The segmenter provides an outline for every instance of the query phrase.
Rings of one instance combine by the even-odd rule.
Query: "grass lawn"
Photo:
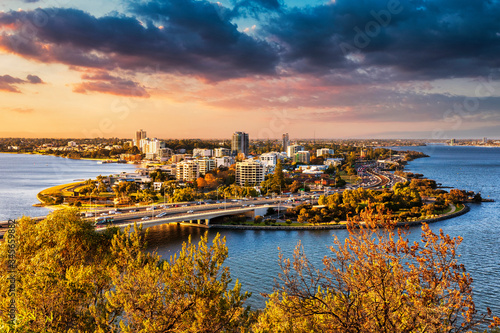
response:
[[[346,175],[341,175],[341,178],[348,184],[355,184],[359,183],[361,179],[356,175],[350,175],[352,176]]]

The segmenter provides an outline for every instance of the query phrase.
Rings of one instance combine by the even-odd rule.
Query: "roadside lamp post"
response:
[[[278,220],[280,217],[280,208],[281,198],[279,195],[278,200]],[[281,184],[279,184],[280,190],[280,195],[281,193]]]
[[[216,194],[217,196],[216,199],[217,197],[216,201],[218,201],[218,189],[222,186],[224,186],[224,184],[219,185],[216,189]]]

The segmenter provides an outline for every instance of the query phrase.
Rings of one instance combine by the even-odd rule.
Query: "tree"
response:
[[[122,272],[116,268],[112,278],[115,289],[107,294],[107,299],[111,307],[123,309],[122,319],[118,324],[108,325],[105,330],[128,332],[207,332],[232,331],[246,326],[249,318],[249,308],[244,308],[243,304],[250,294],[241,292],[241,286],[237,280],[232,290],[228,288],[231,281],[228,267],[222,266],[229,253],[224,240],[217,235],[209,246],[207,232],[201,239],[197,246],[191,243],[191,239],[184,244],[178,256],[171,257],[169,261],[161,261],[156,254],[135,253],[135,246],[130,249],[124,236],[113,241],[113,251],[128,259],[124,263]]]
[[[197,177],[197,187],[200,189],[205,189],[203,188],[207,187],[207,183],[203,177],[199,177],[198,179]]]
[[[237,281],[231,289],[232,281],[228,267],[222,266],[229,253],[224,240],[217,236],[209,245],[207,233],[203,236],[197,246],[189,242],[184,244],[180,253],[166,261],[161,261],[158,255],[145,251],[145,235],[140,228],[134,227],[133,232],[128,228],[123,232],[110,228],[101,233],[97,233],[92,223],[79,217],[77,210],[56,211],[40,222],[25,218],[21,219],[15,230],[16,259],[15,288],[11,288],[10,258],[9,243],[12,239],[8,234],[5,242],[0,243],[0,332],[100,332],[211,332],[244,330],[249,323],[250,315],[249,309],[242,306],[250,294],[241,292],[241,286]],[[14,300],[16,308],[16,322],[9,324],[9,308]]]
[[[490,315],[478,315],[472,297],[472,279],[457,259],[456,249],[462,238],[452,238],[441,231],[437,234],[433,233],[427,225],[423,225],[421,243],[410,244],[401,230],[395,231],[391,220],[386,218],[382,211],[375,213],[369,210],[362,214],[360,220],[351,220],[349,224],[349,236],[344,243],[335,238],[331,256],[323,258],[323,269],[318,269],[308,260],[300,243],[296,247],[292,261],[280,255],[281,274],[274,293],[270,295],[265,310],[253,328],[257,332],[467,332],[483,323],[500,324],[499,318],[488,319]],[[383,228],[379,228],[381,221]]]
[[[285,185],[285,180],[282,168],[281,159],[278,158],[278,159],[272,179],[272,191],[280,193],[279,191],[285,189],[286,183]]]

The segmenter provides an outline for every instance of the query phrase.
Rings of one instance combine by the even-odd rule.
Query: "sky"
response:
[[[224,0],[217,2],[201,0],[1,0],[0,5],[0,137],[57,137],[80,138],[109,137],[132,138],[136,130],[145,129],[149,137],[168,138],[230,138],[234,131],[248,132],[251,139],[277,139],[287,132],[291,138],[402,138],[407,139],[500,138],[500,2],[496,0]]]

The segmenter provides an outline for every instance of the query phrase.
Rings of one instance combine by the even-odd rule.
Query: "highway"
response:
[[[369,189],[379,190],[386,188],[390,188],[397,182],[402,182],[406,181],[404,178],[396,176],[389,172],[379,170],[375,165],[366,165],[358,168],[358,175],[362,178],[361,182],[355,185],[346,186],[346,189],[336,189],[330,192],[320,191],[312,191],[304,195],[298,194],[263,197],[248,199],[240,199],[209,201],[214,203],[199,202],[179,203],[170,203],[152,206],[132,206],[118,209],[110,208],[105,209],[101,208],[88,211],[82,214],[87,220],[97,222],[96,227],[100,228],[104,226],[106,217],[112,220],[112,224],[117,225],[128,224],[136,222],[140,223],[160,219],[185,216],[187,221],[192,214],[201,213],[220,212],[221,209],[231,209],[249,207],[264,207],[267,205],[283,205],[284,209],[306,202],[317,203],[317,199],[312,198],[323,194],[340,193],[347,189],[356,189],[361,187]],[[0,221],[0,238],[8,229],[7,221]],[[35,218],[40,220],[45,217]]]

